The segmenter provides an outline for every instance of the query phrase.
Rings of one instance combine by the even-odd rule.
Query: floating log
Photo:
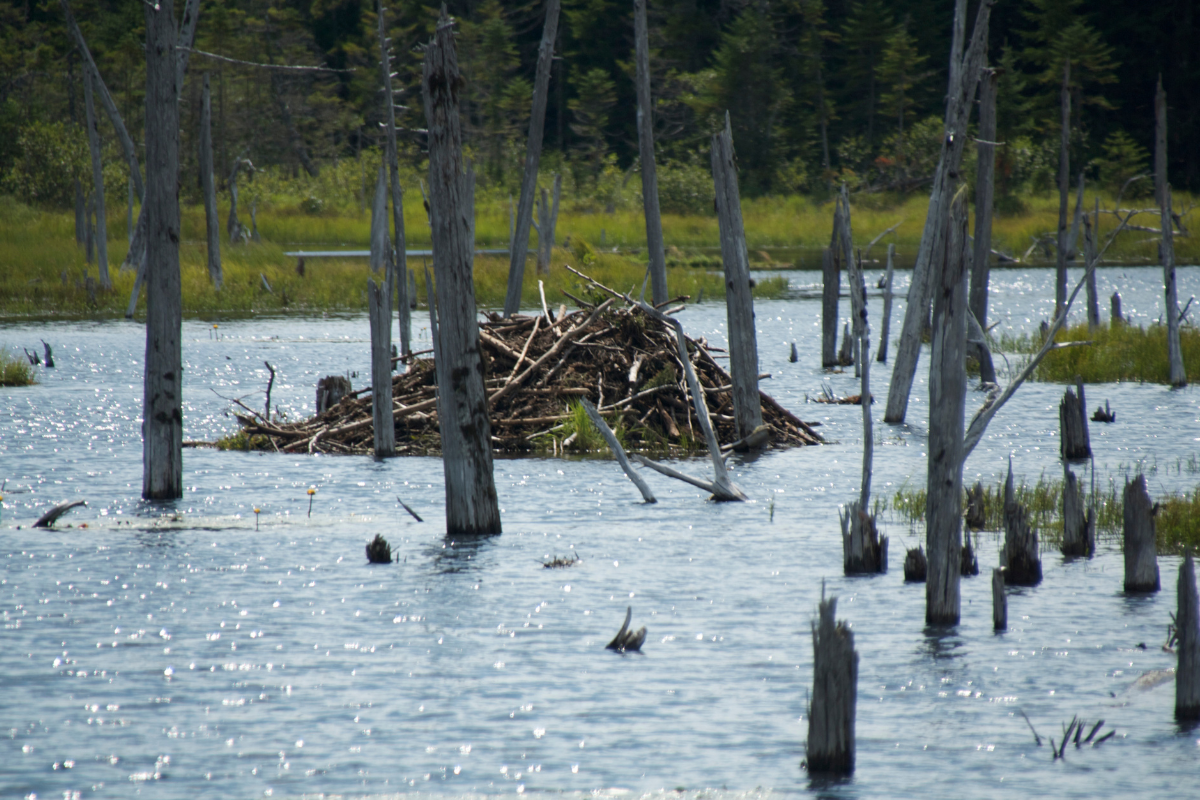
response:
[[[392,553],[390,545],[381,534],[376,534],[373,540],[366,545],[366,553],[368,562],[373,564],[388,563],[392,563]]]
[[[1095,553],[1095,527],[1096,521],[1095,510],[1091,508],[1084,510],[1084,502],[1081,489],[1074,474],[1069,467],[1064,467],[1065,477],[1062,502],[1064,526],[1061,549],[1064,556],[1080,556],[1089,558]]]
[[[1011,458],[1010,458],[1004,498],[1005,543],[1001,552],[1000,563],[1005,572],[1005,582],[1010,585],[1034,586],[1041,582],[1042,576],[1042,569],[1038,547],[1037,531],[1029,524],[1027,510],[1016,501]]]
[[[47,528],[52,527],[57,520],[71,509],[80,506],[86,506],[86,501],[82,500],[77,500],[60,504],[53,507],[40,517],[31,527],[43,527]]]
[[[977,481],[975,485],[966,491],[966,505],[965,522],[968,528],[975,530],[982,530],[986,525],[986,516],[984,508],[984,492],[981,482]]]
[[[627,611],[623,624],[614,638],[606,645],[606,649],[622,652],[630,651],[639,652],[646,638],[647,630],[645,626],[635,631],[629,629],[631,617],[631,606],[627,606]]]
[[[845,575],[886,573],[888,537],[878,534],[875,516],[864,511],[857,500],[847,504],[844,514],[840,509],[839,518],[842,530],[844,561],[844,571]]]
[[[1092,453],[1087,425],[1086,406],[1082,379],[1076,376],[1077,395],[1068,387],[1060,404],[1060,455],[1064,460],[1071,461],[1091,458]]]
[[[918,548],[907,550],[904,565],[904,578],[906,582],[925,582],[927,578],[927,560],[922,546],[918,546]]]
[[[1200,601],[1198,597],[1193,558],[1189,550],[1180,566],[1177,593],[1177,612],[1175,618],[1176,627],[1178,663],[1176,673],[1176,695],[1175,718],[1180,721],[1200,720]]]
[[[835,622],[836,597],[825,599],[823,586],[817,619],[812,624],[814,654],[814,684],[808,711],[808,737],[806,745],[806,766],[810,774],[851,774],[855,765],[855,726],[859,656],[854,649],[853,634],[845,622]]]
[[[1155,516],[1159,506],[1153,503],[1148,493],[1144,475],[1139,474],[1131,481],[1126,482],[1123,495],[1123,543],[1125,567],[1124,588],[1126,592],[1157,592],[1160,588],[1160,578],[1156,555],[1156,531]]]
[[[1104,407],[1098,407],[1091,417],[1092,421],[1098,422],[1109,423],[1115,422],[1116,414],[1110,408],[1108,400],[1106,399]]]
[[[1005,581],[1002,568],[993,568],[992,573],[993,624],[995,631],[1002,631],[1007,629],[1007,603],[1005,589]]]

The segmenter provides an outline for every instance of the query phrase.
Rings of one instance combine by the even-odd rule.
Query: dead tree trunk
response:
[[[544,275],[549,273],[553,249],[555,245],[555,233],[561,190],[561,173],[556,173],[553,188],[553,197],[552,202],[545,188],[541,189],[540,198],[536,205],[538,221],[531,223],[538,235],[537,262],[537,272]]]
[[[814,685],[808,712],[808,738],[806,746],[806,765],[810,774],[851,774],[855,765],[855,725],[857,694],[858,656],[854,649],[853,634],[845,623],[835,623],[836,598],[825,599],[823,589],[818,611],[818,620],[813,622],[814,670]]]
[[[957,624],[960,616],[960,583],[962,546],[962,478],[966,379],[965,362],[968,261],[970,257],[966,200],[964,191],[955,197],[943,222],[949,234],[940,238],[945,244],[945,252],[932,261],[942,268],[934,287],[933,308],[933,336],[929,380],[930,401],[926,519],[928,571],[926,590],[926,624]]]
[[[1187,386],[1187,379],[1182,356],[1179,327],[1179,314],[1173,240],[1173,221],[1171,209],[1171,192],[1167,174],[1167,101],[1160,74],[1155,99],[1156,123],[1156,149],[1155,154],[1156,190],[1161,211],[1161,232],[1160,255],[1164,272],[1167,337],[1170,382],[1173,387]]]
[[[883,307],[880,344],[876,359],[880,363],[887,363],[893,295],[893,277],[895,245],[889,242],[887,253],[887,264],[884,283]]]
[[[747,254],[729,115],[727,111],[724,131],[713,135],[711,159],[725,275],[732,392],[738,438],[746,439],[762,424],[761,401],[758,386],[758,362],[755,323]]]
[[[1126,481],[1123,497],[1123,543],[1125,566],[1124,588],[1126,592],[1157,592],[1160,588],[1160,580],[1156,554],[1156,520],[1157,504],[1153,504],[1147,490],[1145,476],[1140,474],[1132,481]]]
[[[382,285],[377,285],[374,279],[368,279],[368,290],[371,349],[372,409],[373,413],[374,453],[376,459],[395,456],[395,428],[392,411],[391,324],[391,300],[393,292],[391,270],[387,270]],[[380,253],[383,259],[388,260],[386,253]],[[382,222],[386,231],[386,218]]]
[[[516,230],[510,254],[510,268],[504,310],[504,317],[510,317],[519,310],[527,251],[543,136],[550,74],[560,9],[560,0],[547,0],[545,22],[539,50],[524,172],[516,222]]]
[[[1177,612],[1175,618],[1178,660],[1176,675],[1176,694],[1175,717],[1177,721],[1192,721],[1200,719],[1200,602],[1198,598],[1193,558],[1189,550],[1180,566],[1177,594]]]
[[[172,499],[182,496],[182,434],[181,279],[179,259],[178,136],[177,73],[173,0],[160,0],[157,10],[151,4],[144,5],[146,32],[146,77],[145,122],[147,182],[145,203],[147,224],[146,257],[147,310],[143,426],[144,447],[142,496],[146,499]]]
[[[1007,604],[1005,590],[1005,583],[1002,569],[994,568],[992,572],[993,623],[995,631],[1003,631],[1007,629]]]
[[[1076,384],[1078,395],[1068,388],[1060,405],[1060,457],[1068,461],[1087,459],[1092,456],[1087,420],[1085,399],[1082,379],[1077,375]]]
[[[207,239],[207,259],[210,279],[218,291],[223,287],[223,279],[219,239],[219,223],[213,167],[211,128],[211,100],[209,76],[206,71],[203,81],[199,139],[199,160],[205,211]]]
[[[1001,554],[1000,561],[1005,577],[1005,582],[1010,585],[1035,586],[1042,580],[1042,571],[1036,530],[1029,524],[1027,510],[1016,501],[1011,458],[1005,486],[1004,508],[1005,542]]]
[[[86,202],[82,188],[82,184],[78,177],[74,179],[75,193],[75,224],[76,240],[77,244],[84,244],[86,239],[86,213],[85,208]]]
[[[657,305],[666,303],[669,298],[666,276],[665,255],[659,202],[653,129],[653,105],[651,91],[646,0],[634,0],[637,113],[640,164],[642,177],[643,200],[653,304]]]
[[[406,252],[406,234],[403,213],[403,196],[398,175],[398,150],[396,132],[396,93],[393,87],[391,50],[386,33],[386,13],[381,0],[377,1],[378,36],[380,45],[382,77],[386,115],[386,139],[388,167],[392,201],[394,255],[392,261],[395,274],[392,279],[396,289],[399,321],[400,355],[408,355],[411,351],[411,323],[408,275]],[[415,296],[410,299],[415,302]]]
[[[228,180],[230,196],[230,207],[227,222],[227,232],[231,245],[242,243],[246,242],[246,237],[244,227],[240,222],[238,215],[239,193],[237,178],[245,158],[239,158],[235,161]]]
[[[388,249],[387,190],[387,181],[384,167],[382,164],[378,170],[376,186],[372,206],[370,233],[370,265],[371,271],[377,273],[389,265],[390,259]]]
[[[1061,316],[1065,307],[1067,290],[1067,273],[1066,269],[1067,251],[1067,226],[1069,183],[1070,98],[1069,88],[1070,64],[1069,57],[1064,63],[1061,93],[1061,107],[1059,185],[1059,216],[1056,243],[1056,280],[1055,317]]]
[[[826,369],[836,367],[840,362],[837,345],[840,284],[840,274],[837,261],[832,248],[826,248],[822,253],[823,290],[822,297],[822,367]],[[835,217],[835,235],[837,222]]]
[[[999,77],[999,70],[985,67],[980,76],[979,124],[977,144],[977,170],[975,208],[976,217],[969,297],[969,308],[983,329],[987,326],[988,288],[990,266],[995,166],[996,102]]]
[[[847,504],[844,513],[839,509],[839,519],[841,526],[843,542],[844,570],[845,575],[886,573],[887,566],[888,537],[878,534],[875,517],[856,499]]]
[[[945,133],[939,162],[934,177],[923,235],[913,271],[904,320],[897,346],[884,421],[894,423],[904,422],[920,351],[922,329],[929,316],[931,280],[937,280],[942,272],[941,258],[945,253],[945,217],[957,187],[963,151],[967,138],[967,125],[976,82],[985,58],[990,12],[995,0],[984,0],[979,5],[970,44],[963,55],[961,30],[965,27],[966,1],[957,0],[955,14],[955,39],[952,45],[950,77],[945,118]]]
[[[1083,220],[1084,226],[1084,240],[1085,266],[1088,270],[1086,282],[1087,301],[1087,315],[1089,331],[1094,331],[1100,326],[1100,317],[1098,296],[1095,273],[1093,266],[1098,259],[1097,236],[1099,229],[1099,195],[1095,199],[1095,209],[1091,217],[1085,215]]]
[[[480,350],[472,266],[474,257],[468,208],[463,197],[463,166],[458,98],[462,80],[459,70],[451,21],[443,9],[434,38],[424,53],[423,89],[429,148],[430,215],[439,322],[437,366],[440,403],[440,427],[446,488],[447,535],[500,534],[501,521],[493,474],[490,424],[484,384],[484,366]],[[551,2],[557,19],[557,0]],[[544,86],[541,106],[544,115]],[[540,135],[541,119],[536,124]]]
[[[1064,466],[1065,474],[1063,493],[1063,514],[1064,526],[1061,550],[1065,556],[1073,556],[1092,557],[1095,549],[1095,510],[1090,508],[1085,511],[1082,492],[1075,475],[1069,468]]]
[[[1110,326],[1116,326],[1124,323],[1125,319],[1122,314],[1121,305],[1121,300],[1119,292],[1114,292],[1110,299]]]
[[[93,196],[95,204],[96,224],[96,250],[100,287],[106,290],[111,289],[111,282],[108,267],[106,209],[100,139],[93,97],[93,80],[90,72],[85,71],[85,105],[93,181]]]
[[[134,230],[134,221],[135,187],[131,178],[127,183],[127,244],[132,245]]]
[[[1066,259],[1071,262],[1077,258],[1077,246],[1083,215],[1083,203],[1085,184],[1085,177],[1082,171],[1078,175],[1075,207],[1066,243]]]

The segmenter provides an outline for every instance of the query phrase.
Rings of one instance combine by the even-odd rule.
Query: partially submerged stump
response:
[[[966,491],[967,506],[965,516],[965,523],[970,530],[982,530],[986,525],[986,516],[984,508],[984,492],[981,482],[977,481],[975,485]]]
[[[967,535],[963,546],[960,564],[960,575],[964,577],[977,576],[979,572],[978,560],[974,550],[970,536]]]
[[[838,352],[837,359],[837,365],[844,366],[849,366],[854,364],[854,344],[850,329],[849,323],[844,323],[842,344]]]
[[[381,534],[376,534],[373,540],[366,545],[366,554],[369,563],[392,563],[392,553],[390,545]]]
[[[81,506],[86,506],[86,501],[82,500],[67,502],[54,506],[39,518],[31,527],[52,527],[57,520],[71,509]]]
[[[844,514],[839,510],[839,517],[842,531],[844,558],[844,571],[846,575],[886,573],[887,569],[887,556],[888,538],[879,534],[876,525],[876,518],[862,509],[858,501],[848,503]]]
[[[1076,376],[1077,394],[1068,388],[1060,405],[1060,454],[1063,459],[1070,461],[1086,459],[1092,456],[1089,434],[1087,426],[1086,405],[1082,379]]]
[[[1005,590],[1005,581],[1002,568],[993,568],[992,573],[993,623],[995,631],[1002,631],[1007,629],[1007,604]]]
[[[822,368],[831,368],[837,366],[839,362],[837,350],[837,329],[840,283],[840,274],[833,250],[827,247],[822,253],[822,276],[823,280],[822,303]]]
[[[1061,550],[1065,556],[1075,556],[1092,557],[1095,549],[1095,527],[1096,521],[1095,510],[1091,508],[1084,510],[1084,500],[1076,476],[1069,468],[1065,468],[1065,478],[1063,492],[1063,514],[1064,526]]]
[[[622,652],[631,651],[640,653],[640,649],[646,638],[647,630],[645,626],[635,631],[628,628],[631,618],[631,606],[627,606],[627,612],[623,624],[614,638],[606,645],[606,649]]]
[[[1116,418],[1116,413],[1112,411],[1109,405],[1109,401],[1106,399],[1104,407],[1097,407],[1091,418],[1092,421],[1106,423],[1114,423]]]
[[[1200,720],[1200,602],[1198,598],[1193,558],[1189,550],[1179,570],[1176,626],[1178,662],[1176,674],[1176,695],[1175,718],[1180,721]]]
[[[1000,563],[1005,572],[1005,582],[1010,585],[1034,586],[1041,582],[1042,576],[1042,567],[1040,561],[1037,532],[1029,523],[1027,511],[1015,498],[1011,458],[1005,486],[1004,511],[1005,531],[1005,543],[1001,553]]]
[[[907,550],[904,565],[904,578],[906,582],[925,582],[927,577],[927,560],[922,547],[918,545],[918,548]]]
[[[1126,592],[1157,592],[1160,588],[1160,578],[1156,555],[1156,533],[1155,516],[1158,506],[1152,502],[1147,489],[1144,475],[1139,474],[1135,479],[1126,483],[1123,496],[1124,508],[1123,538],[1125,569],[1124,588]]]
[[[855,765],[855,726],[858,665],[859,658],[854,649],[853,634],[845,622],[835,623],[836,598],[825,599],[823,590],[817,620],[813,622],[814,670],[814,685],[808,711],[808,738],[806,746],[806,765],[810,774],[822,773],[851,774]]]

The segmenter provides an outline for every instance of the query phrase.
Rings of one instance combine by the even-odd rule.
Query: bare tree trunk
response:
[[[1123,496],[1123,542],[1125,571],[1124,588],[1126,592],[1157,592],[1160,588],[1160,579],[1156,553],[1156,527],[1155,518],[1157,507],[1149,496],[1144,475],[1138,474],[1134,480],[1126,483]]]
[[[384,166],[380,165],[373,199],[370,232],[370,267],[372,272],[376,273],[390,265],[390,254],[388,253],[387,180]]]
[[[235,161],[228,180],[230,196],[230,207],[227,220],[227,232],[231,245],[245,242],[244,229],[238,216],[239,193],[237,180],[243,159],[238,157]]]
[[[1178,662],[1176,674],[1176,694],[1175,719],[1180,721],[1200,719],[1200,602],[1198,598],[1194,566],[1192,554],[1189,550],[1180,566],[1177,594],[1177,613],[1175,619],[1176,626]]]
[[[837,346],[840,282],[838,263],[832,248],[826,248],[822,254],[823,289],[822,300],[822,368],[831,368],[837,366],[839,362]],[[837,222],[835,216],[835,227]]]
[[[86,239],[86,202],[82,188],[82,184],[78,177],[74,179],[75,193],[75,224],[76,240],[77,244],[84,244]]]
[[[461,81],[451,21],[443,9],[434,38],[424,53],[423,86],[429,145],[430,218],[439,320],[437,366],[440,402],[440,427],[446,488],[447,535],[501,533],[501,521],[493,474],[490,424],[484,384],[484,366],[480,350],[472,269],[474,252],[468,216],[474,211],[465,205],[458,96]],[[558,2],[552,0],[556,19]]]
[[[1082,220],[1084,214],[1082,205],[1085,187],[1085,176],[1082,169],[1078,175],[1075,208],[1065,247],[1067,261],[1074,261],[1077,257],[1077,246]]]
[[[1002,631],[1007,629],[1007,606],[1003,571],[995,567],[992,572],[993,621],[994,631]]]
[[[128,193],[127,194],[127,244],[132,245],[134,230],[134,220],[135,188],[131,177],[127,182]]]
[[[95,204],[96,222],[96,248],[100,287],[106,291],[112,286],[108,268],[106,207],[103,178],[103,169],[98,121],[95,111],[93,96],[93,80],[91,74],[85,72],[84,86],[85,90],[85,106],[88,129],[89,148],[91,157],[93,184],[93,196]]]
[[[547,0],[544,28],[539,50],[523,180],[517,216],[515,236],[510,254],[510,269],[503,316],[510,317],[519,310],[530,227],[542,144],[550,74],[560,9],[560,0]]]
[[[90,265],[94,259],[95,237],[94,212],[94,195],[89,193],[85,201],[84,237],[85,251],[85,263]]]
[[[713,135],[711,157],[726,287],[728,333],[730,350],[730,369],[737,438],[748,438],[762,423],[761,401],[758,386],[758,361],[754,312],[743,223],[729,116],[727,111],[724,131]]]
[[[880,344],[876,359],[880,363],[886,363],[887,359],[893,298],[893,278],[895,245],[889,242],[887,254],[887,264],[883,292],[883,307]]]
[[[199,138],[199,160],[206,219],[207,249],[207,260],[210,279],[219,292],[223,286],[223,277],[219,238],[219,221],[213,172],[213,161],[211,127],[211,98],[209,76],[207,71],[204,75],[203,83]]]
[[[1085,265],[1088,271],[1086,281],[1087,301],[1087,315],[1089,331],[1095,331],[1100,326],[1100,317],[1098,296],[1095,273],[1093,266],[1098,259],[1097,244],[1097,237],[1099,230],[1099,195],[1095,199],[1095,210],[1089,219],[1088,215],[1084,216]]]
[[[390,269],[385,271],[385,277],[380,286],[372,279],[368,279],[369,318],[371,342],[371,364],[374,453],[376,459],[388,458],[395,455],[395,425],[392,412],[391,321],[392,274]],[[386,207],[381,216],[381,223],[386,233]],[[378,256],[390,262],[389,254],[382,252]],[[385,187],[382,167],[380,173],[380,185]],[[375,247],[373,242],[372,251],[372,261],[375,256]]]
[[[1027,509],[1016,501],[1011,456],[1005,487],[1004,506],[1005,540],[1001,553],[1000,562],[1004,572],[1006,584],[1032,586],[1041,582],[1042,574],[1037,532],[1028,522]]]
[[[1069,461],[1087,459],[1092,456],[1087,420],[1086,401],[1081,377],[1076,376],[1077,395],[1068,387],[1060,404],[1060,458]]]
[[[884,421],[894,423],[904,422],[921,346],[921,334],[930,310],[930,281],[942,272],[940,259],[945,253],[945,218],[957,185],[974,89],[985,58],[990,12],[995,0],[983,0],[979,5],[970,45],[963,56],[959,30],[965,25],[966,1],[959,0],[956,4],[955,40],[951,54],[951,71],[945,119],[945,137],[938,166],[934,177],[923,235],[913,271],[903,326],[898,341]]]
[[[996,103],[999,75],[998,69],[983,69],[980,77],[979,126],[977,149],[977,171],[975,209],[975,229],[969,300],[970,309],[981,327],[987,328],[988,289],[992,227],[995,163]]]
[[[1067,225],[1069,182],[1070,97],[1069,89],[1070,69],[1070,62],[1069,58],[1064,61],[1063,78],[1061,92],[1061,126],[1059,180],[1059,215],[1057,235],[1056,262],[1056,282],[1055,314],[1056,318],[1062,314],[1066,304],[1067,286],[1066,262],[1067,258]]]
[[[178,145],[178,95],[173,0],[159,0],[158,10],[149,4],[144,6],[146,30],[146,112],[145,116],[147,183],[145,202],[147,225],[146,281],[147,285],[146,356],[144,379],[144,412],[143,497],[147,499],[174,499],[182,496],[182,433],[181,280],[179,260]]]
[[[283,121],[294,152],[301,165],[311,177],[317,177],[319,173],[319,168],[309,155],[306,144],[301,133],[297,128],[291,111],[284,94],[283,82],[285,77],[283,72],[276,70],[271,70],[270,80],[272,92],[278,110]]]
[[[392,81],[392,64],[390,44],[386,34],[386,11],[381,0],[377,1],[378,34],[380,47],[382,80],[384,89],[384,103],[386,111],[386,141],[389,176],[392,200],[394,256],[392,262],[396,274],[393,279],[396,288],[399,321],[400,353],[407,356],[411,351],[411,321],[406,248],[406,234],[403,213],[403,195],[398,176],[398,149],[396,131],[396,115],[395,92]]]
[[[1122,315],[1121,304],[1121,300],[1119,292],[1114,292],[1110,299],[1110,326],[1114,326],[1122,324],[1126,321]]]
[[[836,598],[825,599],[822,587],[822,599],[819,605],[818,620],[813,622],[814,670],[814,687],[808,711],[808,738],[806,746],[806,765],[810,774],[832,773],[851,774],[855,765],[855,725],[857,694],[858,656],[854,649],[853,634],[845,623],[835,624]]]
[[[929,379],[930,400],[927,491],[927,552],[926,624],[957,624],[960,616],[960,583],[962,547],[962,481],[966,377],[965,362],[968,262],[970,252],[965,191],[955,197],[943,222],[949,228],[943,256],[934,260],[941,268],[933,299],[933,337]]]
[[[653,304],[657,305],[666,303],[669,298],[666,276],[665,256],[658,191],[653,130],[653,107],[650,78],[648,34],[646,14],[646,0],[634,0],[637,109],[638,132],[643,194],[643,200]]]
[[[1167,338],[1170,380],[1172,387],[1186,387],[1187,379],[1182,356],[1179,327],[1179,314],[1173,240],[1173,221],[1171,209],[1171,192],[1167,174],[1167,101],[1160,74],[1155,97],[1156,127],[1155,172],[1157,194],[1161,211],[1161,232],[1160,255],[1164,272]]]

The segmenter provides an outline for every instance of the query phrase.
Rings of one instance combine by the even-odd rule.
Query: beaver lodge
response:
[[[580,310],[505,318],[489,312],[479,326],[479,339],[486,377],[494,451],[508,453],[585,451],[605,447],[593,430],[579,401],[587,397],[601,412],[628,451],[686,453],[704,448],[704,436],[693,412],[674,331],[630,302],[623,306],[577,298]],[[373,453],[372,402],[369,388],[350,393],[315,417],[297,422],[270,421],[248,407],[235,415],[243,430],[221,442],[222,447],[273,451],[367,455]],[[440,455],[436,376],[433,359],[409,356],[405,373],[393,377],[393,410],[397,455]],[[688,354],[705,395],[716,435],[724,450],[736,439],[730,376],[719,362],[725,352],[701,339],[686,338]],[[764,423],[769,429],[767,445],[777,447],[812,445],[823,441],[812,428],[760,390]]]

